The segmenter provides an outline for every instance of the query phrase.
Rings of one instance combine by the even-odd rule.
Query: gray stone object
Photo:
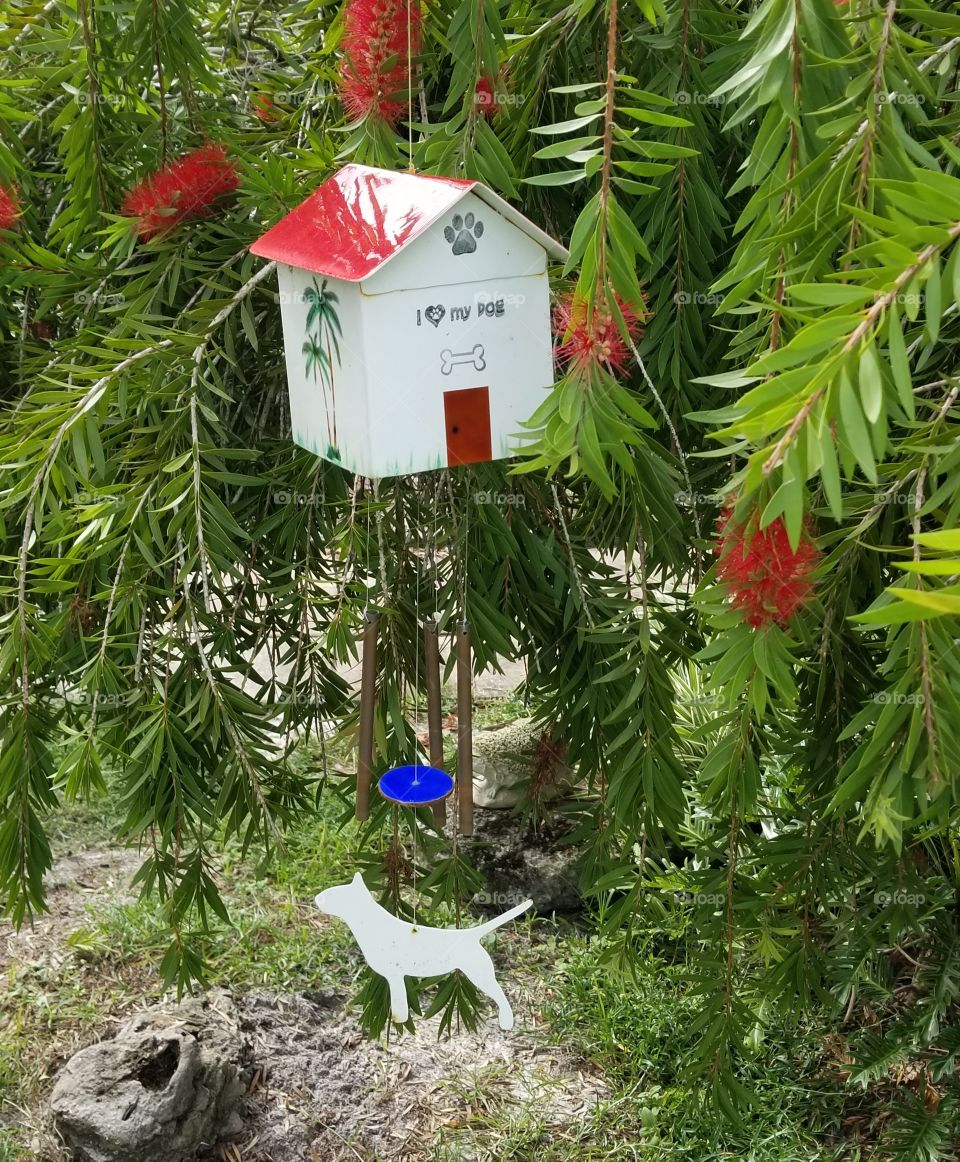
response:
[[[579,850],[563,841],[572,826],[559,815],[537,824],[512,810],[529,797],[534,769],[534,753],[543,730],[526,717],[501,726],[477,731],[474,736],[474,801],[480,809],[476,814],[472,857],[485,882],[485,889],[474,898],[474,903],[488,912],[501,912],[529,897],[539,915],[578,912],[583,904],[579,887]],[[551,773],[550,782],[538,791],[541,804],[584,793],[576,771],[560,760]]]
[[[218,989],[204,996],[141,1013],[119,1029],[115,1036],[77,1052],[62,1069],[50,1097],[54,1124],[68,1149],[79,1162],[188,1162],[200,1150],[243,1128],[235,1109],[245,1089],[241,1075],[244,1050],[236,1009],[228,994]]]
[[[474,801],[477,806],[494,809],[512,809],[527,797],[531,778],[533,752],[543,728],[535,728],[530,718],[522,718],[498,727],[476,731],[473,744],[474,760]],[[561,762],[554,773],[550,786],[543,789],[541,797],[543,801],[556,799],[569,792],[577,780],[577,774],[568,766]]]

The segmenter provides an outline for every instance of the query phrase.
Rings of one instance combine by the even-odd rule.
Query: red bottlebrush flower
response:
[[[268,94],[255,94],[251,100],[252,113],[260,120],[265,123],[273,123],[278,120],[276,108],[272,99]]]
[[[474,102],[479,108],[483,116],[491,121],[498,111],[494,81],[488,76],[482,76],[477,82],[474,95]]]
[[[16,227],[21,211],[18,195],[14,187],[0,184],[0,229],[11,230]]]
[[[732,509],[726,509],[718,521],[715,551],[719,558],[717,570],[719,579],[726,584],[734,606],[741,610],[750,626],[759,627],[775,623],[784,625],[813,597],[814,585],[812,574],[820,558],[820,552],[805,529],[795,551],[791,546],[784,521],[780,517],[764,529],[759,528],[759,515],[755,514],[744,524],[733,524]]]
[[[346,56],[341,65],[340,84],[342,102],[349,115],[355,118],[370,116],[393,128],[407,109],[406,91],[410,80],[410,57],[420,52],[421,16],[419,0],[348,0],[342,42]]]
[[[591,316],[586,302],[571,293],[559,301],[554,310],[554,329],[559,342],[556,348],[556,358],[570,370],[580,375],[587,375],[593,367],[603,367],[606,371],[623,374],[629,361],[630,351],[609,308],[599,305],[595,306]],[[646,314],[639,314],[617,295],[616,302],[634,344],[642,335]]]
[[[227,158],[225,147],[218,145],[206,145],[180,156],[140,182],[127,193],[122,204],[121,213],[139,219],[138,232],[145,239],[167,232],[188,219],[209,216],[218,200],[234,191],[240,184],[235,164]]]

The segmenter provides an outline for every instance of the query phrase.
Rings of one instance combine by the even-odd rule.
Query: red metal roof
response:
[[[464,197],[471,190],[541,244],[556,258],[566,258],[566,251],[485,186],[474,181],[426,175],[348,164],[326,181],[298,207],[272,227],[249,248],[254,254],[325,276],[358,282],[369,276]]]

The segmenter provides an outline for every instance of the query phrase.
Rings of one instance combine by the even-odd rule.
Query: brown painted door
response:
[[[443,395],[445,419],[448,466],[489,461],[492,457],[490,417],[488,387],[471,388],[445,391]]]

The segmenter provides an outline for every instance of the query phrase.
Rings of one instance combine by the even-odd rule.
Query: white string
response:
[[[461,527],[456,514],[456,507],[451,474],[447,470],[446,477],[450,507],[450,518],[453,525],[454,535],[449,543],[455,550]],[[458,844],[460,825],[460,794],[455,792],[453,799],[452,853],[455,865],[458,859]],[[461,574],[457,584],[460,599],[461,617],[465,617],[465,605],[466,581],[465,570],[461,570]],[[458,929],[461,924],[461,911],[459,891],[455,897],[456,925]],[[457,628],[455,619],[452,638],[453,650],[457,649]],[[454,569],[460,564],[461,553],[454,551]],[[469,517],[470,502],[468,497],[467,510],[467,517]],[[458,765],[457,778],[459,783],[461,776]],[[458,736],[460,728],[458,717]],[[457,662],[459,667],[459,656]]]
[[[416,575],[415,584],[415,702],[414,706],[415,766],[420,767],[419,740],[416,733],[416,725],[419,720],[420,710],[419,666],[422,644],[421,609],[421,556],[422,552],[421,505],[420,482],[416,477],[416,534],[414,558]]]
[[[371,588],[370,583],[372,575],[371,570],[371,513],[370,494],[369,490],[363,487],[363,478],[359,477],[358,482],[361,492],[365,495],[366,507],[365,575],[364,579],[365,601],[364,614],[366,618],[370,611],[370,594]]]
[[[459,575],[458,582],[460,609],[460,620],[464,623],[468,621],[467,608],[467,580],[470,510],[471,506],[470,497],[468,495],[465,514],[462,523],[457,522],[457,530],[460,534],[460,550],[458,554]],[[452,506],[455,502],[455,498],[451,487],[450,499]]]
[[[425,647],[421,624],[421,556],[422,550],[421,503],[420,479],[414,477],[416,494],[416,532],[414,558],[415,566],[415,641],[414,726],[414,762],[415,770],[414,785],[419,781],[417,771],[420,765],[419,742],[417,731],[420,713],[419,666],[421,649]],[[413,903],[413,923],[415,928],[417,921],[417,886],[416,845],[418,826],[417,807],[411,810],[412,838],[412,881]]]

